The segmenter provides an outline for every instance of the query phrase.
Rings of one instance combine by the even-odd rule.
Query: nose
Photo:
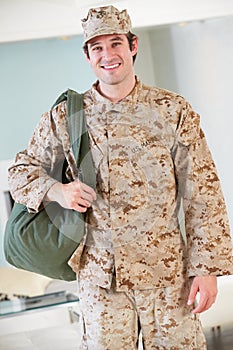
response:
[[[104,59],[108,60],[112,58],[114,54],[114,50],[110,47],[105,47],[102,52],[103,56],[103,60]]]

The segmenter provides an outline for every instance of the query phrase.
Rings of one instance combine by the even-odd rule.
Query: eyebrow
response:
[[[123,38],[119,36],[117,36],[109,40],[112,42],[116,41],[120,41],[123,42]],[[90,48],[94,47],[93,46],[101,44],[101,41],[96,41],[92,43],[90,43]]]
[[[123,41],[123,38],[119,36],[115,37],[109,40],[112,41]]]

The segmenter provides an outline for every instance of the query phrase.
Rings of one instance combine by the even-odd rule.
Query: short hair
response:
[[[136,35],[131,32],[128,32],[126,35],[126,36],[128,40],[129,45],[131,52],[133,49],[134,40],[138,37]],[[88,56],[86,57],[90,58],[88,48],[88,42],[86,42],[83,47],[84,53]],[[133,63],[134,63],[136,59],[137,53],[133,56]]]

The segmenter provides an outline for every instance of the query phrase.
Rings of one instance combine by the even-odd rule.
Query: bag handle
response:
[[[79,153],[80,148],[82,139],[82,137],[87,130],[84,122],[83,101],[83,95],[76,92],[68,88],[67,93],[67,109],[68,123],[68,127],[70,138],[70,140],[74,155],[76,160],[77,160],[77,165],[79,169],[81,161],[79,158],[80,158]]]
[[[74,90],[68,89],[59,96],[54,103],[51,108],[52,109],[60,103],[67,100],[67,115],[68,129],[71,143],[74,155],[76,160],[78,160],[80,144],[81,142],[81,138],[83,130],[83,121],[84,117],[83,110],[83,94],[80,94]]]
[[[67,105],[67,118],[69,135],[72,148],[77,164],[79,175],[79,179],[93,188],[96,189],[96,178],[92,156],[90,151],[89,138],[86,121],[83,108],[83,95],[73,90],[69,89],[61,94],[53,105],[52,108],[53,108],[62,101],[66,101]]]

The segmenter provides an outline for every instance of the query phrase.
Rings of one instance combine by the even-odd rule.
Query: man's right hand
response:
[[[89,208],[94,200],[96,200],[96,193],[92,188],[85,184],[77,180],[67,184],[63,184],[59,182],[55,183],[48,191],[45,197],[45,201],[50,202],[55,201],[60,204],[63,208],[72,209],[77,211],[83,213]]]

